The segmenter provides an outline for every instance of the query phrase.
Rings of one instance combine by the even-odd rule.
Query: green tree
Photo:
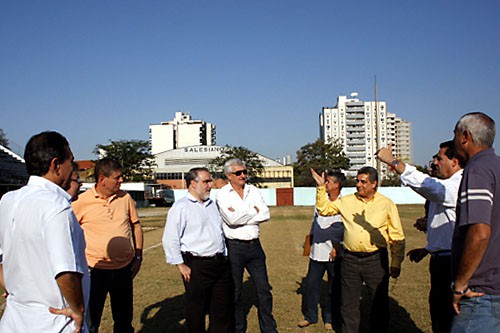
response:
[[[0,145],[4,146],[6,148],[10,149],[9,146],[9,141],[6,136],[5,131],[4,133],[3,129],[0,129]]]
[[[315,182],[311,175],[310,168],[314,168],[319,173],[326,171],[326,170],[341,169],[347,170],[350,165],[349,159],[344,154],[341,143],[336,140],[326,143],[319,139],[312,143],[309,143],[301,147],[297,152],[297,159],[293,166],[294,168],[294,186],[303,187],[315,186]]]
[[[380,186],[387,187],[396,187],[401,186],[401,182],[400,177],[397,173],[393,172],[395,173],[390,173],[388,177],[384,177],[380,185]]]
[[[153,168],[155,164],[154,157],[150,152],[150,146],[148,140],[122,140],[114,141],[110,140],[110,144],[105,145],[101,144],[96,145],[93,153],[102,156],[112,158],[120,162],[123,168],[124,180],[127,181],[145,181],[153,179]]]
[[[244,162],[248,171],[248,175],[247,182],[256,186],[260,187],[262,179],[261,176],[263,174],[264,168],[262,161],[258,154],[242,146],[237,147],[233,147],[229,145],[226,145],[221,154],[216,158],[210,161],[208,167],[216,178],[224,178],[225,176],[223,171],[223,167],[226,161],[232,158],[238,158]]]

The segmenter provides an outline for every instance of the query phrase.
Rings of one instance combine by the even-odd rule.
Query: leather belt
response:
[[[259,241],[259,238],[250,239],[250,240],[233,239],[226,238],[227,241],[232,242],[243,243],[247,244],[251,244],[255,243]]]
[[[383,251],[385,251],[385,249],[381,249],[371,252],[354,252],[344,249],[345,253],[356,257],[359,258],[365,258],[373,256],[382,252]]]
[[[227,257],[222,253],[217,253],[213,255],[207,256],[201,256],[195,255],[190,252],[182,252],[182,256],[187,259],[190,260],[225,260]]]

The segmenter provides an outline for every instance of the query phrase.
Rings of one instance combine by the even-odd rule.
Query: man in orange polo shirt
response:
[[[79,199],[72,204],[75,214],[84,232],[86,243],[86,256],[90,270],[91,280],[91,286],[89,304],[89,332],[98,332],[103,309],[108,291],[110,295],[111,307],[114,323],[114,332],[124,333],[135,332],[132,326],[133,312],[133,279],[140,269],[142,258],[143,236],[135,202],[128,193],[120,190],[120,186],[123,181],[122,166],[116,161],[109,158],[103,158],[96,163],[94,176],[96,180],[96,185],[79,196]]]

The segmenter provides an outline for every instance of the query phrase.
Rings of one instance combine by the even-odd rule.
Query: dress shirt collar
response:
[[[459,170],[452,175],[449,179],[460,178],[462,177],[463,173],[463,169],[461,169]]]
[[[31,175],[28,182],[28,185],[36,186],[47,189],[61,195],[69,202],[71,201],[71,196],[63,189],[58,185],[47,179],[43,177]]]
[[[201,203],[198,199],[196,199],[189,191],[186,196],[186,198],[190,201],[194,203]],[[213,201],[209,198],[202,203],[202,204],[206,207],[210,205],[212,202]]]
[[[367,203],[373,200],[375,200],[375,198],[379,196],[379,195],[378,191],[376,191],[373,196],[369,199],[367,199],[363,197],[359,196],[358,192],[355,193],[356,198],[361,201],[365,203]]]
[[[246,197],[246,195],[249,191],[250,190],[248,184],[245,184],[243,188],[244,197],[245,195]],[[236,189],[234,189],[231,183],[228,183],[227,185],[229,188],[229,192],[233,192],[237,193]]]

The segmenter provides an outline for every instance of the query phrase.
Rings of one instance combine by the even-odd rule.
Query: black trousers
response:
[[[126,267],[114,270],[90,268],[90,274],[91,282],[89,304],[89,313],[88,320],[89,332],[94,333],[98,333],[105,301],[108,293],[110,294],[110,303],[114,324],[113,333],[134,333],[134,328],[132,327],[133,311],[133,283],[131,267],[128,264]]]
[[[260,330],[264,333],[272,333],[277,332],[277,325],[272,314],[273,300],[266,267],[266,257],[259,240],[245,241],[226,239],[234,285],[235,321],[235,333],[242,333],[246,332],[247,326],[247,322],[244,311],[244,305],[242,301],[242,286],[244,269],[246,268],[254,283],[258,300],[258,315]]]
[[[452,295],[450,290],[451,280],[451,256],[449,255],[441,256],[435,255],[431,257],[429,266],[431,282],[431,287],[429,295],[429,302],[432,325],[432,329],[434,333],[449,333],[451,329],[452,319],[453,321],[454,311],[452,303]]]
[[[389,274],[388,254],[386,249],[382,249],[376,253],[370,254],[345,252],[341,266],[341,301],[342,333],[356,333],[359,331],[360,317],[360,298],[362,294],[363,286],[364,282],[366,286],[370,305],[370,330],[374,333],[383,333],[388,331],[389,319],[389,300],[388,296]]]
[[[202,333],[206,332],[205,325],[205,317],[208,312],[209,318],[209,323],[208,332],[219,333],[231,332],[233,313],[233,287],[229,263],[227,257],[219,256],[212,258],[194,257],[190,255],[183,254],[184,263],[191,269],[191,274],[189,283],[183,280],[186,292],[185,295],[185,307],[187,328],[189,333]]]

